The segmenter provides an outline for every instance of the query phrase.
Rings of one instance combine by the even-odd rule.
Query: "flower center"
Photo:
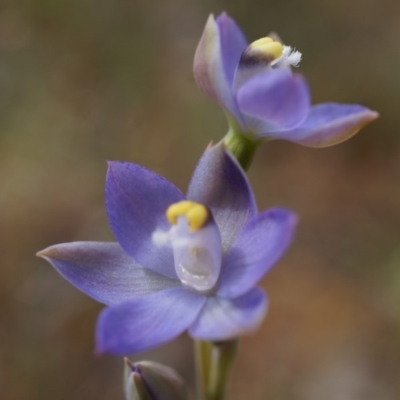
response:
[[[282,56],[283,52],[283,46],[280,42],[276,41],[269,37],[264,37],[253,42],[248,46],[242,54],[241,58],[239,63],[241,67],[250,67],[261,64],[268,65]]]
[[[190,231],[193,232],[198,230],[206,223],[210,216],[208,209],[202,204],[190,201],[180,201],[182,202],[175,203],[168,207],[166,214],[167,218],[171,224],[176,225],[179,217],[182,216],[186,216],[190,227]]]
[[[202,204],[190,201],[182,201],[171,205],[167,210],[166,215],[168,220],[171,224],[171,228],[167,231],[162,231],[158,229],[153,233],[153,241],[158,245],[163,245],[170,244],[172,247],[176,273],[183,284],[201,292],[208,292],[214,287],[218,279],[221,267],[222,247],[220,234],[209,210]]]
[[[251,78],[263,72],[273,69],[282,69],[287,68],[290,66],[298,66],[301,60],[301,53],[292,49],[292,47],[282,45],[279,41],[274,40],[270,37],[264,37],[253,42],[246,48],[242,54],[235,72],[234,81],[234,90],[236,90],[244,83]]]

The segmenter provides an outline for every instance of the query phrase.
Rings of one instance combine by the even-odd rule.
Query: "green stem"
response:
[[[197,395],[199,400],[207,400],[206,394],[209,383],[209,374],[211,362],[212,343],[207,341],[195,340],[195,355],[196,367]]]
[[[248,169],[252,161],[256,151],[259,146],[264,140],[262,139],[253,139],[248,136],[246,136],[238,129],[234,123],[230,123],[230,128],[228,132],[222,140],[225,145],[236,158],[244,170]]]
[[[238,340],[234,340],[215,343],[204,341],[196,341],[196,352],[198,383],[198,395],[200,400],[223,400],[225,393],[229,377],[237,351]]]

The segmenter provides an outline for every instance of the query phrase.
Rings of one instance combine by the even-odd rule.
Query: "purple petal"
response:
[[[196,82],[201,89],[228,111],[240,122],[241,117],[232,93],[231,83],[233,78],[232,72],[233,64],[239,52],[243,45],[239,29],[233,21],[226,14],[221,15],[217,22],[211,13],[208,19],[201,38],[196,50],[193,69]],[[244,45],[243,51],[246,45]]]
[[[66,279],[83,292],[101,302],[108,305],[117,304],[136,297],[175,286],[180,285],[179,281],[169,279],[141,266],[125,253],[117,243],[103,242],[73,242],[52,246],[36,254],[45,259]]]
[[[351,104],[323,103],[312,107],[307,118],[300,126],[293,130],[281,132],[276,132],[268,136],[280,139],[284,139],[312,147],[325,147],[337,144],[348,139],[359,131],[363,127],[378,117],[378,113],[360,105]]]
[[[221,48],[222,62],[229,85],[232,87],[235,71],[242,54],[247,47],[248,43],[242,31],[233,19],[225,12],[223,12],[217,17],[216,22],[219,29]]]
[[[199,162],[193,175],[188,190],[188,199],[202,203],[209,207],[220,230],[223,246],[225,252],[233,242],[240,229],[248,219],[256,214],[257,209],[253,193],[246,176],[241,168],[234,158],[226,151],[225,147],[222,143],[207,149]]]
[[[218,295],[230,298],[241,295],[254,287],[265,274],[279,259],[284,253],[292,240],[297,219],[295,215],[289,210],[278,208],[262,211],[256,216],[248,221],[239,234],[223,261],[219,286],[217,290]]]
[[[110,162],[106,182],[106,204],[108,216],[113,233],[124,250],[142,265],[166,276],[172,278],[176,278],[173,259],[172,250],[169,246],[159,248],[152,242],[152,234],[156,228],[168,230],[170,226],[166,218],[165,213],[168,206],[183,199],[183,194],[169,181],[157,174],[138,165],[124,162]]]
[[[309,112],[310,106],[310,96],[307,83],[301,75],[295,74],[291,74],[286,71],[279,71],[274,70],[257,75],[239,88],[236,96],[240,111],[250,117],[250,122],[245,121],[249,128],[256,129],[257,133],[261,134],[272,131],[294,128],[304,121]],[[255,125],[251,118],[256,118],[264,122]]]
[[[96,332],[96,350],[100,353],[106,352],[121,355],[141,352],[169,341],[181,334],[195,320],[206,301],[205,297],[182,287],[168,289],[141,297],[103,310],[99,317]]]
[[[264,291],[259,288],[255,288],[242,296],[234,299],[226,299],[218,297],[212,297],[208,299],[206,304],[198,318],[190,327],[190,334],[197,339],[216,341],[226,340],[235,338],[242,334],[253,330],[257,328],[265,316],[267,309],[267,299]]]

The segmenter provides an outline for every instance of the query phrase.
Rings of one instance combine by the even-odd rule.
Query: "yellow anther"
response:
[[[265,38],[261,38],[251,43],[252,46],[262,46],[268,43],[274,42],[272,38],[268,37],[263,37]]]
[[[180,201],[182,202],[175,203],[168,207],[166,214],[168,221],[172,224],[176,224],[178,216],[182,215],[186,215],[187,211],[192,207],[193,202],[189,201]]]
[[[276,41],[269,37],[265,37],[255,41],[250,44],[250,49],[258,53],[260,53],[266,56],[271,57],[275,60],[282,56],[283,52],[283,46],[280,42]]]
[[[194,203],[194,206],[188,211],[186,215],[189,222],[190,230],[192,231],[196,231],[202,227],[207,221],[209,217],[209,212],[207,208],[201,204],[197,203]]]
[[[168,207],[166,214],[168,221],[172,224],[177,224],[178,216],[186,216],[190,227],[190,231],[195,231],[200,229],[206,223],[210,216],[208,209],[202,204],[191,201],[180,201],[182,202],[175,203]]]

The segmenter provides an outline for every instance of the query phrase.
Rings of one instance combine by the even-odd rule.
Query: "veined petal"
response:
[[[378,113],[360,105],[352,104],[322,103],[311,107],[310,113],[305,121],[295,129],[289,131],[275,132],[269,136],[279,139],[284,139],[305,145],[311,147],[325,147],[337,144],[348,139],[359,131],[363,127],[378,117]]]
[[[256,133],[263,134],[274,131],[294,128],[304,121],[309,112],[310,106],[310,96],[307,83],[301,75],[297,74],[291,74],[287,71],[283,70],[273,70],[258,75],[251,79],[238,89],[236,96],[240,111],[244,114],[245,121],[247,129],[254,129]],[[250,117],[249,122],[245,117]]]
[[[297,219],[295,215],[290,211],[282,208],[274,208],[260,213],[248,221],[240,232],[232,246],[223,260],[219,285],[217,292],[219,296],[231,298],[242,295],[255,286],[258,282],[279,259],[282,256],[292,240]]]
[[[125,253],[118,243],[104,242],[73,242],[55,245],[41,251],[37,255],[47,260],[62,276],[79,289],[96,300],[107,305],[117,304],[139,296],[180,285],[179,280],[173,280],[141,266]]]
[[[183,199],[183,194],[169,181],[157,174],[145,168],[135,164],[124,162],[110,162],[106,182],[106,205],[109,221],[114,234],[123,249],[139,263],[144,266],[171,278],[177,278],[175,272],[172,251],[169,245],[159,249],[152,241],[152,233],[158,228],[165,230],[169,229],[169,224],[166,218],[165,213],[168,206]]]
[[[234,61],[240,58],[239,50],[243,51],[247,44],[243,40],[244,38],[236,24],[226,14],[222,14],[216,22],[212,13],[208,19],[201,38],[196,50],[193,69],[196,82],[200,88],[229,112],[240,122],[241,118],[237,105],[233,97],[231,85],[233,77],[232,69]]]
[[[118,355],[124,355],[141,352],[162,344],[178,336],[195,320],[206,301],[206,297],[200,295],[191,290],[181,287],[168,289],[141,297],[103,310],[99,317],[96,332],[96,350],[100,353],[112,353]]]
[[[191,335],[197,339],[217,341],[232,339],[257,328],[265,316],[267,309],[267,298],[264,291],[259,288],[255,288],[242,296],[234,299],[226,299],[219,297],[210,297],[196,321],[191,325],[189,330]]]
[[[233,242],[236,236],[245,222],[257,212],[257,208],[252,190],[246,177],[243,171],[235,159],[231,156],[222,143],[220,143],[205,151],[195,170],[190,183],[187,197],[191,200],[204,204],[211,210],[215,221],[220,231],[224,251],[226,251]]]

